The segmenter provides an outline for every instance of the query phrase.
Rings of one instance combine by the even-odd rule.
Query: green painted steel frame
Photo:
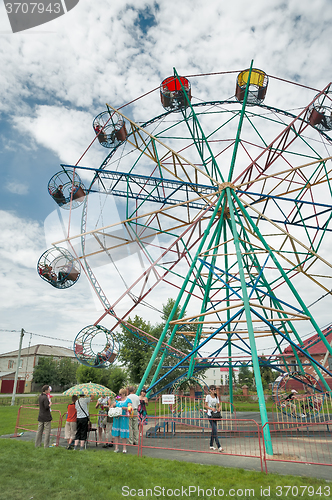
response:
[[[267,423],[267,418],[258,360],[254,330],[251,319],[252,310],[250,306],[247,285],[244,273],[245,268],[249,274],[252,268],[260,269],[261,279],[271,296],[271,304],[279,310],[278,314],[285,336],[288,338],[287,325],[291,327],[292,332],[301,345],[301,339],[292,323],[286,323],[287,316],[272,291],[272,283],[265,280],[264,271],[255,255],[255,249],[245,237],[246,231],[238,213],[238,208],[243,213],[267,251],[283,278],[310,319],[320,337],[326,346],[326,340],[295,289],[292,285],[289,275],[293,270],[284,271],[247,210],[233,189],[227,185],[220,193],[213,212],[196,251],[193,255],[188,254],[188,259],[191,263],[189,270],[183,278],[183,284],[165,328],[158,342],[138,391],[142,388],[151,370],[159,352],[163,351],[160,362],[155,372],[151,385],[155,384],[168,351],[162,345],[165,339],[168,328],[181,299],[185,296],[185,302],[181,310],[180,317],[182,319],[195,287],[199,286],[203,292],[203,297],[198,318],[201,322],[206,316],[207,305],[213,308],[211,294],[220,286],[217,279],[213,279],[212,270],[216,261],[217,249],[222,238],[225,251],[224,260],[227,273],[237,264],[239,270],[240,284],[248,327],[249,339],[262,419],[262,424]],[[182,110],[184,120],[206,171],[220,182],[225,181],[210,147],[209,140],[205,135],[194,109],[188,98],[188,106]],[[265,162],[266,169],[283,152],[284,148],[298,138],[305,142],[310,149],[310,144],[300,135],[307,123],[305,114],[302,125],[290,127],[270,147],[270,152]],[[228,183],[232,180],[239,145],[241,141],[241,129],[245,116],[259,136],[259,132],[251,119],[250,114],[246,115],[246,103],[250,78],[250,72],[245,96],[240,113],[235,113],[231,120],[239,119],[228,176]],[[154,137],[150,138],[132,166],[132,172],[146,150],[151,147],[155,154],[156,166],[162,179],[163,177],[162,165],[158,153],[158,149]],[[230,307],[227,311],[227,323],[225,327],[228,335],[228,349],[230,392],[232,398],[232,382],[231,315]],[[199,348],[203,326],[202,322],[197,326],[193,350],[190,359],[187,377],[194,373],[195,367],[194,353]],[[211,269],[206,280],[200,280],[203,263],[197,261],[202,250],[211,260]],[[227,228],[232,233],[236,250],[236,262],[230,264],[227,253]],[[268,453],[272,453],[268,425],[265,425],[266,431],[265,439]],[[301,212],[301,191],[296,209],[306,231],[305,220]],[[143,248],[144,244],[134,227],[145,227],[143,223],[134,222],[133,230]],[[168,340],[170,346],[179,328],[176,324]],[[230,288],[226,287],[226,302],[228,308],[231,303]],[[315,244],[315,252],[320,247],[326,228],[324,228],[322,236]],[[292,346],[294,354],[302,371],[304,370],[296,350]],[[280,345],[272,328],[273,334],[279,353],[283,354]],[[136,215],[143,202],[132,212],[127,212],[128,217]],[[249,242],[250,256],[240,250],[247,249],[245,241]],[[226,208],[230,209],[230,219],[227,223]],[[308,261],[308,254],[304,255],[301,262]],[[325,163],[323,162],[327,179],[328,175]],[[256,289],[256,297],[261,300]],[[328,178],[330,193],[332,189]],[[173,73],[178,77],[175,68]],[[331,221],[332,213],[327,222]],[[317,171],[322,166],[318,164]],[[187,244],[183,241],[184,249]],[[172,125],[168,129],[171,133]],[[208,255],[211,249],[213,254]],[[314,178],[315,172],[310,177]],[[263,311],[266,318],[267,312]],[[189,290],[185,289],[189,284]]]
[[[226,187],[227,203],[230,209],[231,229],[235,244],[241,284],[241,288],[247,322],[252,359],[262,421],[264,428],[266,448],[268,454],[273,454],[262,383],[261,378],[254,331],[251,319],[251,310],[243,268],[243,257],[241,251],[237,226],[240,222],[235,220],[236,209],[233,199],[240,205],[239,198],[234,195],[230,188]],[[223,177],[195,112],[188,98],[187,106],[182,109],[182,113],[191,135],[192,139],[201,158],[204,167],[208,172],[208,165],[211,161],[212,175],[224,182]],[[196,329],[196,334],[193,347],[195,353],[200,342],[206,308],[209,301],[212,284],[212,275],[210,271],[205,285],[203,285],[204,294],[198,318],[201,322]],[[251,62],[248,81],[239,121],[228,178],[228,183],[232,179],[241,133],[242,124],[244,119],[252,65]],[[224,229],[224,244],[227,245],[226,230],[224,215],[226,204],[222,205],[222,212],[216,230],[211,238],[208,249],[213,248],[211,267],[215,265],[217,249]],[[190,281],[190,277],[196,265],[198,256],[207,237],[204,237],[195,255],[192,259],[192,263],[176,301],[172,312],[161,336],[160,343],[165,338],[166,332],[183,295],[185,288]],[[158,345],[157,345],[138,390],[142,388],[151,370],[158,352]],[[185,299],[185,303],[178,318],[182,318],[187,306],[196,283],[196,279],[193,279],[191,288]],[[232,399],[232,383],[231,342],[229,340],[228,345],[230,393]],[[163,365],[166,353],[164,352],[152,379],[151,386],[155,384],[159,373]],[[218,215],[217,209],[221,204],[225,194],[221,194],[208,226],[210,231],[214,220]],[[194,354],[192,354],[187,375],[189,379],[193,374],[195,365]],[[279,317],[287,337],[288,335],[286,325],[282,320],[287,315],[280,309]],[[246,214],[246,218],[254,226],[252,220],[242,204],[241,211]],[[176,324],[168,341],[170,344],[178,328]],[[226,287],[226,301],[228,307],[230,303],[229,289]],[[296,351],[292,346],[294,354],[302,371],[302,365]],[[283,354],[274,332],[272,332],[280,354]],[[227,251],[225,251],[225,269],[229,269]],[[301,341],[293,325],[289,323],[297,339]],[[258,267],[258,261],[253,257],[251,265]],[[288,285],[292,284],[284,272],[283,277]],[[310,317],[319,334],[322,335],[311,315]],[[298,300],[300,299],[294,287],[290,287]],[[282,150],[278,146],[273,153],[278,155]],[[322,381],[326,383],[317,368],[313,365]],[[280,307],[278,300],[272,300],[275,307]],[[271,287],[265,279],[265,283],[273,296]],[[270,255],[276,265],[275,255],[270,252]],[[230,320],[230,312],[228,308],[226,319]],[[202,269],[202,264],[197,270],[198,277]],[[277,265],[279,271],[283,271],[281,265]],[[178,79],[178,74],[174,68],[174,74]],[[230,322],[227,326],[230,336]],[[288,138],[289,132],[286,133],[285,140]],[[249,251],[254,254],[252,246]],[[305,312],[309,313],[308,309],[304,307]],[[270,251],[267,243],[266,250]],[[260,241],[264,240],[260,234]],[[206,150],[209,156],[204,155]],[[299,302],[304,306],[303,300]],[[295,131],[296,136],[300,135]],[[248,264],[244,267],[248,268]]]

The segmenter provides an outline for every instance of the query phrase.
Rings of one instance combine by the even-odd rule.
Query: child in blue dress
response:
[[[113,438],[114,436],[115,448],[114,452],[119,453],[119,441],[123,443],[123,453],[127,453],[126,446],[126,441],[129,437],[129,413],[132,407],[132,403],[129,397],[127,397],[127,390],[123,387],[119,392],[121,399],[116,401],[112,406],[122,408],[122,415],[113,419],[112,434]]]

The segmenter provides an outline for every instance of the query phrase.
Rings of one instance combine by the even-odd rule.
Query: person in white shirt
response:
[[[84,398],[85,394],[81,394],[79,399],[75,402],[75,406],[77,413],[77,427],[75,439],[75,443],[74,450],[77,450],[80,441],[80,449],[81,451],[85,449],[85,442],[87,439],[88,427],[89,417],[89,413],[88,406],[92,398],[89,396]]]
[[[135,389],[132,385],[127,388],[127,393],[132,403],[132,412],[129,419],[129,437],[128,444],[138,445],[138,407],[140,403],[140,398],[135,393]]]
[[[209,419],[209,422],[211,426],[210,449],[214,450],[218,449],[219,452],[224,451],[220,444],[217,433],[217,420],[212,418],[212,412],[216,411],[220,411],[220,403],[217,394],[215,385],[211,385],[209,388],[209,393],[206,397],[204,406],[207,411],[207,415]],[[217,448],[215,448],[213,444],[215,440]]]

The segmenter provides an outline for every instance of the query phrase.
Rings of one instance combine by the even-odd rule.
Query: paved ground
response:
[[[259,458],[252,458],[213,453],[199,453],[187,451],[180,451],[168,450],[157,448],[143,448],[143,455],[151,457],[211,465],[217,465],[225,467],[229,467],[242,468],[246,470],[252,470],[261,471],[261,463]],[[330,481],[332,477],[332,467],[321,465],[311,465],[304,463],[300,463],[276,461],[267,461],[268,472],[284,475],[291,474],[290,475],[320,478]],[[255,420],[260,423],[260,414],[253,412],[240,412],[236,415],[238,419],[244,419],[249,418]],[[96,447],[94,443],[90,443],[89,450],[100,453],[112,453],[114,448],[103,449],[100,444]],[[32,432],[25,432],[22,436],[14,439],[28,441],[34,440],[36,434]],[[137,454],[137,447],[128,447],[128,454]],[[66,446],[65,440],[61,439],[60,446]],[[11,438],[10,435],[0,436],[3,438]],[[74,453],[69,450],[68,453]]]

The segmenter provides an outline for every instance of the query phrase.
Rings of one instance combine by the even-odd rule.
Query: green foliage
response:
[[[52,357],[40,357],[37,364],[34,369],[33,376],[33,381],[38,384],[49,384],[53,386],[59,385],[62,387],[68,387],[76,383],[76,372],[78,363],[68,358],[63,358],[59,360]]]
[[[119,336],[121,344],[121,349],[119,355],[119,360],[123,362],[126,368],[129,378],[132,383],[139,384],[141,381],[154,350],[154,345],[144,342],[140,336],[136,335],[123,326],[121,326],[121,332]],[[162,322],[152,325],[139,316],[135,316],[134,320],[128,318],[128,322],[142,331],[158,339],[164,330],[175,303],[174,299],[169,298],[166,304],[162,306],[163,311],[161,315]],[[183,335],[176,334],[172,341],[172,346],[186,355],[191,349],[190,345]],[[174,352],[170,349],[163,364],[169,367],[173,366],[178,363],[180,359],[178,356],[174,356]],[[176,369],[172,374],[165,378],[164,383],[166,385],[185,372],[181,369]],[[167,343],[172,333],[173,325],[167,327],[164,343]],[[178,306],[173,316],[173,321],[180,317],[181,306]],[[163,352],[158,354],[154,365],[157,366]],[[150,382],[152,377],[151,373],[147,381]],[[159,377],[164,373],[160,370]],[[183,330],[189,329],[186,325]]]
[[[100,368],[88,367],[81,364],[78,368],[76,373],[77,377],[78,383],[88,383],[90,382],[100,384],[110,389],[117,394],[118,394],[120,388],[124,386],[126,381],[127,376],[124,370],[119,367],[113,366],[106,368]]]
[[[239,383],[241,386],[246,385],[248,386],[249,390],[253,387],[254,381],[253,376],[253,372],[246,366],[241,366],[239,369]]]
[[[61,387],[76,385],[75,384],[77,380],[76,373],[78,367],[77,362],[73,362],[70,358],[62,358],[58,363],[57,369],[58,373],[58,382]]]
[[[34,367],[33,376],[33,381],[38,384],[52,384],[57,386],[58,382],[57,361],[52,358],[54,357],[39,357],[38,364]]]
[[[125,364],[130,381],[136,384],[140,382],[143,376],[144,372],[152,353],[152,347],[146,343],[133,333],[123,326],[120,327],[122,331],[119,335],[121,346],[119,356],[119,360]],[[136,315],[134,319],[128,318],[129,323],[148,334],[152,334],[152,328],[150,323],[145,321],[140,317]]]
[[[162,322],[154,327],[155,336],[159,337],[163,331],[170,316],[172,311],[175,304],[175,299],[169,298],[166,303],[162,307],[163,312],[161,316]],[[177,349],[181,350],[183,352],[187,352],[189,347],[190,347],[188,341],[181,334],[176,334],[172,341],[172,346]],[[182,306],[178,305],[173,316],[173,320],[177,320],[180,316]],[[174,326],[170,325],[167,330],[165,342],[168,340],[172,332]],[[189,328],[187,325],[181,326],[181,331],[193,330],[193,328]],[[182,316],[185,317],[187,312],[185,310]],[[178,328],[178,333],[180,330]]]
[[[100,368],[88,367],[84,365],[80,364],[76,372],[78,383],[87,383],[91,382],[103,385],[107,387],[108,383],[109,373],[107,368]]]
[[[268,365],[260,364],[260,371],[263,387],[264,389],[268,388],[269,384],[273,382],[278,375],[278,373],[269,366]],[[266,360],[265,356],[261,356],[261,360]]]
[[[114,393],[118,394],[120,389],[125,386],[127,376],[126,375],[124,371],[119,367],[113,367],[110,371],[108,379],[108,386]]]

